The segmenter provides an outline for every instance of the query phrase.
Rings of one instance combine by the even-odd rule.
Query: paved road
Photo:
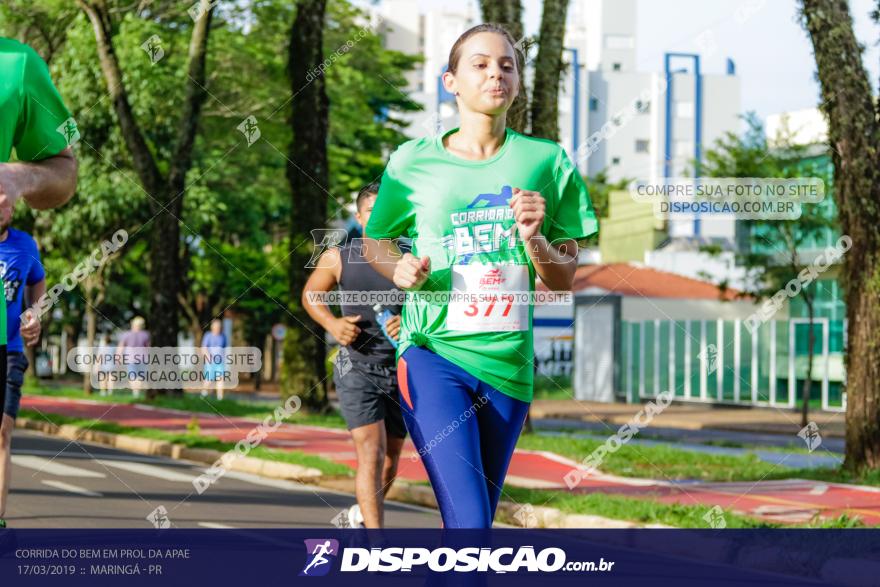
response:
[[[13,479],[7,518],[10,527],[27,528],[150,528],[153,524],[146,518],[159,507],[164,507],[172,527],[187,528],[264,528],[331,527],[335,516],[355,502],[352,495],[289,482],[230,472],[201,495],[194,491],[192,480],[207,469],[204,465],[134,454],[89,443],[79,443],[18,430],[13,439]],[[386,522],[389,527],[440,527],[440,516],[432,510],[394,503],[387,505]]]

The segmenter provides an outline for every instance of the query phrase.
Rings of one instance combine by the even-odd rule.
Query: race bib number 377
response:
[[[452,285],[453,295],[448,307],[446,327],[451,330],[492,332],[497,331],[520,331],[529,329],[529,274],[527,265],[501,264],[452,265]]]

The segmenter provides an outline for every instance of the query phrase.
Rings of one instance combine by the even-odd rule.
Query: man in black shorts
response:
[[[391,282],[377,273],[363,257],[362,241],[356,240],[342,247],[329,249],[320,256],[317,266],[304,287],[302,302],[309,315],[341,344],[334,369],[334,380],[343,416],[355,442],[357,456],[356,493],[358,504],[349,510],[348,518],[352,527],[381,528],[384,524],[384,499],[396,475],[399,457],[406,435],[406,430],[400,407],[395,364],[395,348],[377,323],[377,314],[373,303],[341,304],[342,316],[337,318],[325,304],[310,298],[315,295],[339,288],[340,292],[400,293]],[[372,183],[358,193],[356,219],[363,229],[367,222],[378,192],[378,185]],[[400,326],[400,306],[386,303],[382,306],[394,315],[386,324],[387,333],[396,340]]]

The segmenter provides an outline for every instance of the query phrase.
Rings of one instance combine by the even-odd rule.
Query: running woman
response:
[[[5,224],[10,221],[15,202],[21,198],[34,209],[47,209],[62,205],[72,197],[76,187],[76,161],[70,146],[77,135],[75,124],[51,80],[47,66],[32,48],[13,40],[0,37],[0,217]],[[18,394],[7,391],[7,363],[6,359],[7,327],[4,320],[0,320],[0,406],[3,412],[0,418],[0,486],[3,494],[0,500],[0,528],[5,528],[6,490],[9,485],[11,439],[18,407]],[[23,328],[37,329],[36,318],[32,317]],[[6,311],[0,308],[0,317],[6,318]],[[10,162],[14,149],[16,161]]]
[[[395,366],[395,349],[379,327],[374,303],[343,299],[340,317],[335,316],[326,304],[313,299],[314,295],[328,292],[338,287],[340,292],[362,292],[401,295],[390,280],[377,273],[363,257],[363,239],[354,239],[343,247],[329,249],[322,254],[303,291],[302,302],[309,315],[337,340],[345,360],[337,358],[334,379],[341,412],[354,441],[357,455],[356,490],[357,502],[348,512],[349,525],[353,527],[381,528],[384,524],[384,498],[395,479],[400,455],[407,434],[401,411]],[[356,219],[362,229],[369,220],[379,187],[373,183],[360,191],[356,201]],[[381,304],[395,315],[386,322],[386,330],[392,339],[397,339],[400,323],[399,304]]]
[[[508,467],[533,395],[532,295],[537,275],[551,291],[570,290],[577,262],[578,242],[597,232],[598,224],[582,177],[556,142],[524,136],[506,127],[506,114],[519,90],[520,80],[513,37],[499,25],[481,24],[467,31],[453,44],[442,83],[456,98],[462,125],[440,136],[409,141],[398,148],[389,160],[366,232],[368,260],[407,294],[402,317],[397,371],[405,421],[430,478],[446,528],[489,528],[492,524]],[[401,254],[391,239],[405,235],[414,239],[412,253]]]

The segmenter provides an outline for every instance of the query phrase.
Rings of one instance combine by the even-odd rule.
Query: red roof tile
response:
[[[575,273],[573,291],[577,292],[591,287],[600,288],[610,292],[626,296],[662,298],[721,300],[735,300],[739,292],[731,288],[723,290],[711,283],[651,268],[623,263],[605,264],[579,266]],[[538,288],[546,291],[544,284],[539,284]]]

